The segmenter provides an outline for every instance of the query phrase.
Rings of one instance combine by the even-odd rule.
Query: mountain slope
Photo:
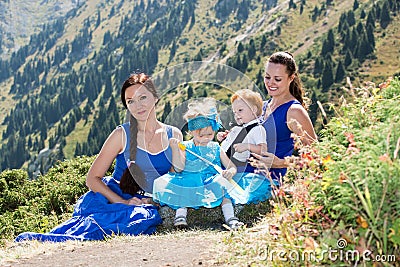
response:
[[[361,72],[363,78],[379,79],[399,72],[394,61],[400,53],[392,36],[398,36],[398,18],[399,4],[392,0],[372,1],[356,1],[360,7],[353,8],[355,2],[302,0],[297,2],[266,0],[257,2],[246,0],[229,1],[225,0],[169,1],[102,1],[71,2],[75,7],[43,27],[43,30],[32,35],[28,45],[20,47],[10,59],[0,60],[1,97],[0,104],[2,126],[1,169],[29,167],[29,172],[45,171],[55,160],[82,154],[95,155],[110,131],[125,117],[117,96],[120,85],[130,72],[140,69],[152,74],[158,74],[169,67],[182,63],[201,60],[226,64],[248,76],[261,90],[264,59],[275,50],[288,50],[295,54],[308,95],[314,103],[310,110],[314,123],[321,125],[321,116],[315,103],[317,99],[323,103],[332,102],[343,93],[340,89],[345,80],[345,75],[356,76]],[[374,33],[376,45],[373,51],[364,52],[359,36],[352,41],[353,56],[340,80],[337,71],[349,52],[345,39],[359,31],[360,35],[367,33],[368,18],[370,14],[374,15]],[[189,97],[188,85],[183,84],[160,101],[158,109],[160,117],[166,117],[166,104],[172,108]],[[223,102],[228,95],[210,85],[199,84],[189,84],[196,89],[193,96],[213,95]],[[386,28],[381,27],[379,14],[383,14],[384,7],[390,10],[391,18]],[[335,44],[328,53],[324,52],[332,34]],[[45,148],[51,148],[44,157],[38,157],[38,152]],[[386,61],[392,66],[382,73],[382,66]],[[388,57],[381,48],[388,49],[394,56]],[[338,31],[338,26],[345,27],[348,32]],[[343,21],[349,21],[354,15],[355,25]],[[13,155],[24,155],[17,158]],[[174,77],[172,72],[168,78]]]

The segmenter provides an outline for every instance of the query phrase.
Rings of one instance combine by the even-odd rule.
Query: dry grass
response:
[[[383,79],[396,73],[400,73],[400,64],[399,66],[400,58],[400,16],[392,17],[393,21],[387,28],[384,32],[382,30],[375,36],[381,39],[376,43],[376,47],[375,51],[376,59],[372,60],[368,60],[363,64],[362,69],[362,73],[365,77],[365,80],[377,82],[382,82]],[[381,26],[377,25],[377,29]],[[375,79],[379,77],[379,80]]]

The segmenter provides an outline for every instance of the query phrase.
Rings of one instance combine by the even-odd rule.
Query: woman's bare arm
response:
[[[112,132],[104,143],[102,148],[92,165],[87,175],[86,181],[86,185],[94,192],[98,192],[105,196],[111,203],[123,203],[127,204],[127,201],[122,198],[117,194],[107,187],[102,181],[102,179],[105,175],[107,171],[116,157],[123,149],[126,140],[124,132],[122,128],[117,128]]]

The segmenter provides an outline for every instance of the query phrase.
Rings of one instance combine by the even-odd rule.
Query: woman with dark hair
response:
[[[152,205],[152,195],[153,181],[170,170],[173,158],[177,158],[171,148],[178,145],[183,139],[182,134],[177,128],[164,124],[157,120],[155,112],[155,107],[159,98],[151,78],[143,73],[134,73],[124,83],[121,90],[121,99],[124,106],[128,109],[130,116],[130,122],[120,125],[110,134],[92,165],[87,175],[86,183],[90,190],[80,198],[74,208],[73,217],[45,234],[35,233],[21,233],[15,241],[30,240],[50,241],[57,242],[71,240],[101,240],[108,236],[119,234],[133,235],[153,233],[162,221],[156,206]],[[115,159],[116,161],[112,177],[103,177]],[[180,167],[179,162],[174,162],[175,169]]]
[[[156,104],[159,98],[153,83],[145,73],[131,75],[124,83],[121,90],[121,100],[125,108],[127,108],[130,114],[130,122],[120,126],[111,133],[89,171],[87,177],[87,185],[92,191],[101,193],[112,203],[135,204],[133,205],[146,204],[150,200],[153,186],[153,181],[160,176],[168,172],[172,165],[172,151],[169,145],[169,140],[172,138],[183,140],[182,133],[177,128],[164,124],[157,120],[155,110]],[[139,193],[146,198],[141,198],[137,196],[127,199],[123,198],[108,188],[100,181],[115,158],[116,162],[113,178],[121,179],[120,186],[123,192],[133,195]]]
[[[292,54],[288,52],[276,52],[270,56],[267,62],[264,80],[267,92],[271,98],[268,101],[264,102],[262,120],[267,133],[267,139],[268,151],[259,155],[253,153],[250,161],[252,166],[264,169],[269,169],[272,179],[281,184],[283,178],[287,170],[287,162],[284,158],[292,155],[294,148],[294,139],[291,134],[299,136],[303,144],[308,145],[317,140],[317,138],[311,121],[306,109],[306,105],[304,99],[304,93],[295,60]]]

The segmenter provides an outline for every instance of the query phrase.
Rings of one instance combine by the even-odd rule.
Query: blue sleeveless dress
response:
[[[291,105],[297,104],[302,105],[298,100],[292,100],[281,105],[272,112],[266,119],[263,123],[267,133],[267,138],[268,152],[272,153],[278,157],[282,159],[287,156],[291,156],[293,152],[294,148],[294,140],[291,136],[292,132],[287,125],[287,112]],[[287,168],[270,168],[270,172],[272,179],[280,183],[287,172]],[[263,109],[263,114],[265,114],[268,105],[271,100],[267,100],[269,101],[264,102]]]
[[[136,163],[141,169],[145,175],[146,179],[145,184],[140,185],[143,190],[148,193],[152,193],[153,185],[154,180],[162,175],[167,173],[170,169],[172,165],[172,151],[170,147],[158,153],[154,154],[147,151],[142,148],[137,147]],[[123,173],[127,167],[127,164],[130,160],[130,136],[129,123],[126,123],[118,127],[123,127],[124,131],[126,134],[126,145],[124,151],[119,154],[116,158],[116,162],[113,174],[114,178],[119,181]],[[172,136],[172,129],[170,126],[166,126],[166,131],[169,140]]]
[[[182,207],[198,208],[203,207],[212,208],[220,205],[224,196],[224,189],[214,180],[220,176],[214,168],[190,153],[186,152],[186,156],[185,169],[180,173],[170,172],[160,177],[154,181],[153,194],[153,200],[163,205],[167,205],[175,209]],[[186,150],[190,150],[217,165],[221,167],[220,158],[220,145],[216,142],[209,142],[207,146],[196,146],[192,140],[182,142],[186,146]]]
[[[69,240],[102,240],[117,234],[133,235],[146,234],[151,234],[155,232],[157,225],[161,224],[162,220],[158,212],[157,207],[149,204],[136,206],[119,203],[111,203],[102,194],[89,191],[79,198],[74,208],[72,218],[54,228],[48,233],[36,233],[28,232],[22,233],[16,237],[15,241],[33,240],[57,242],[61,242]],[[172,152],[170,147],[154,155],[147,152],[141,149],[138,149],[136,162],[146,174],[147,182],[146,190],[151,187],[154,179],[159,176],[168,172],[171,165]],[[119,182],[122,174],[128,165],[126,163],[129,158],[129,138],[127,139],[127,144],[123,152],[117,156],[115,168],[112,177],[104,177],[103,182],[114,192],[126,200],[133,196],[122,192],[119,186]],[[130,136],[129,127],[129,123],[118,127],[123,127],[127,137]],[[168,138],[172,137],[172,128],[168,126],[166,127]],[[142,195],[136,194],[136,197],[142,198]]]

